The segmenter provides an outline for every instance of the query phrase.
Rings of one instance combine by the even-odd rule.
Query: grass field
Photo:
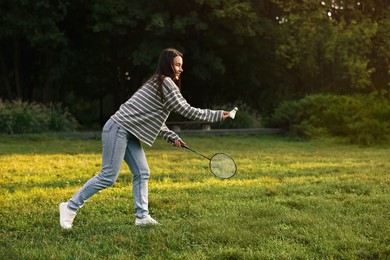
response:
[[[124,163],[116,185],[93,196],[78,213],[72,231],[62,231],[59,226],[58,204],[68,199],[88,179],[100,170],[101,145],[99,140],[87,140],[55,139],[44,137],[7,138],[3,136],[0,141],[0,259],[216,259],[390,259],[390,150],[388,146],[365,148],[342,144],[334,140],[294,141],[279,137],[185,137],[187,145],[208,155],[222,151],[226,152],[236,159],[239,171],[233,179],[220,180],[213,177],[208,169],[208,161],[188,151],[171,147],[160,139],[152,148],[145,147],[151,170],[149,197],[151,215],[163,225],[150,227],[135,227],[131,183],[132,176]]]

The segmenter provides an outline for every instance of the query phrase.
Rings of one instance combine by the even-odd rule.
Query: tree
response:
[[[367,92],[384,88],[383,84],[373,80],[376,70],[382,71],[389,64],[381,62],[382,58],[389,59],[388,31],[387,27],[389,16],[383,14],[388,13],[390,4],[383,1],[325,1],[307,0],[302,2],[290,1],[273,1],[280,7],[279,22],[286,40],[277,47],[277,53],[285,67],[288,80],[292,89],[296,92],[303,94],[312,92],[329,91],[336,93]]]
[[[21,98],[29,101],[48,102],[56,101],[71,107],[71,112],[84,124],[102,123],[152,75],[161,49],[168,47],[175,47],[184,53],[183,94],[192,105],[207,106],[242,101],[264,114],[269,114],[281,100],[300,97],[308,93],[325,92],[342,93],[369,92],[373,90],[389,90],[390,30],[390,2],[382,0],[355,0],[351,1],[331,0],[255,0],[191,0],[185,1],[163,0],[104,0],[96,1],[36,0],[0,0],[0,96],[9,99]]]
[[[265,47],[272,44],[264,44],[261,38],[265,34],[261,28],[259,12],[265,12],[260,5],[255,8],[251,1],[187,1],[177,5],[177,1],[149,1],[146,6],[140,1],[105,0],[97,2],[90,6],[91,19],[88,23],[88,27],[92,28],[99,45],[99,56],[106,57],[106,67],[111,68],[112,73],[107,73],[117,77],[108,88],[115,96],[116,107],[137,89],[143,81],[149,77],[153,71],[160,51],[166,47],[176,47],[184,53],[185,57],[183,83],[184,87],[183,92],[190,102],[198,106],[214,103],[221,103],[229,99],[233,100],[239,96],[258,102],[250,93],[256,93],[262,79],[261,62],[258,57],[261,57]],[[245,65],[245,73],[240,71]],[[132,91],[125,92],[125,88]],[[269,55],[270,51],[264,50]]]
[[[6,87],[8,97],[12,99],[35,99],[47,102],[53,98],[50,95],[52,88],[54,82],[60,79],[65,65],[61,59],[64,52],[67,40],[57,24],[65,18],[67,7],[67,1],[63,0],[51,1],[47,0],[31,1],[2,1],[0,4],[1,15],[0,22],[0,59],[3,83]],[[43,86],[43,88],[37,88],[37,86]]]

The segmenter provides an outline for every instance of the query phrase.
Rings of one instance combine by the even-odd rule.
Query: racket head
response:
[[[232,158],[228,155],[224,153],[217,153],[212,156],[210,160],[209,165],[211,171],[217,178],[224,179],[228,179],[232,177],[236,174],[237,170],[237,166],[233,158]]]

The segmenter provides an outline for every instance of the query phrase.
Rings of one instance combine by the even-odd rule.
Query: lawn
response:
[[[101,144],[99,140],[58,139],[42,136],[10,138],[2,136],[0,140],[0,259],[241,259],[390,259],[390,146],[361,147],[344,144],[332,139],[305,141],[296,141],[281,137],[260,136],[256,137],[184,137],[189,146],[208,155],[223,151],[235,158],[238,166],[237,175],[227,181],[214,178],[208,169],[208,161],[186,150],[174,148],[159,139],[153,147],[145,147],[151,171],[149,186],[149,198],[151,215],[163,225],[147,227],[134,227],[134,214],[131,183],[132,175],[124,163],[116,185],[93,196],[79,212],[71,231],[60,230],[59,223],[58,203],[69,199],[82,184],[100,170]]]

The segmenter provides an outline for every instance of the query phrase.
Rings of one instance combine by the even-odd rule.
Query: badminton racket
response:
[[[222,179],[228,179],[232,177],[236,174],[237,170],[237,166],[233,158],[228,155],[225,153],[218,153],[214,154],[211,158],[195,150],[184,144],[182,144],[182,147],[204,158],[209,160],[209,166],[210,170],[214,175],[216,177]],[[171,142],[174,143],[173,139]]]

